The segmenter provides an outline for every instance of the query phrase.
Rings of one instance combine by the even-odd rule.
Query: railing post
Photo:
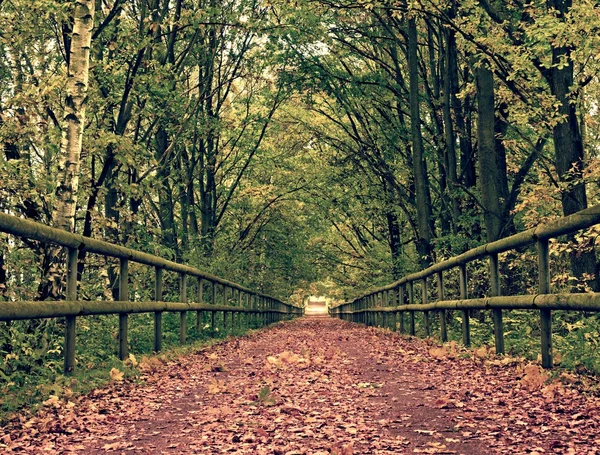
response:
[[[128,345],[128,313],[119,313],[119,360],[125,360],[129,354]],[[119,301],[129,301],[128,282],[128,259],[120,258],[119,285]]]
[[[157,310],[154,314],[154,351],[159,353],[162,348],[162,312]],[[162,301],[163,291],[163,269],[160,267],[155,267],[155,282],[154,301]]]
[[[224,284],[222,287],[222,302],[224,306],[227,306],[227,289],[228,289]],[[225,332],[227,329],[227,316],[228,312],[227,311],[223,311],[223,328]]]
[[[414,336],[415,334],[415,312],[411,310],[409,313],[409,329],[410,335]],[[414,284],[411,280],[407,284],[408,296],[409,304],[414,304]]]
[[[238,314],[238,325],[240,330],[244,329],[243,328],[243,320],[245,320],[246,313],[241,311]],[[243,302],[245,293],[244,293],[240,290],[238,290],[238,306],[242,309],[244,306]]]
[[[180,301],[183,303],[187,303],[187,274],[181,272],[179,275]],[[186,341],[187,325],[187,311],[180,311],[180,344],[184,345]]]
[[[204,298],[203,293],[204,283],[204,279],[199,277],[198,280],[198,292],[197,297],[198,303],[203,304],[203,300]],[[203,312],[199,310],[197,311],[196,312],[196,330],[199,334],[202,328],[202,320]]]
[[[394,287],[392,291],[391,301],[390,303],[393,308],[394,306],[394,308],[398,306],[398,299],[399,289],[398,287]],[[394,310],[391,315],[392,321],[392,331],[395,332],[397,331],[397,314],[398,312]]]
[[[258,307],[260,311],[259,316],[259,326],[262,327],[266,325],[266,313],[263,311],[265,310],[264,305],[264,297],[260,296],[257,296],[258,302]]]
[[[404,311],[400,311],[398,315],[399,317],[399,328],[401,334],[405,333],[404,315]],[[405,286],[400,286],[398,300],[399,298],[399,305],[404,305],[405,295]]]
[[[64,362],[64,374],[70,374],[74,370],[75,364],[76,327],[76,316],[67,316],[65,322]],[[66,300],[73,301],[77,300],[77,261],[78,249],[69,247],[67,250],[67,269]]]
[[[542,367],[547,369],[553,367],[552,338],[552,315],[550,309],[540,309],[541,335],[541,343]],[[537,243],[538,255],[538,260],[539,294],[546,294],[550,293],[550,280],[549,257],[549,243],[547,239],[538,239]]]
[[[423,305],[428,303],[427,287],[427,282],[426,278],[421,279],[422,295],[422,301]],[[424,321],[426,336],[430,338],[430,328],[429,311],[424,311]]]
[[[213,281],[211,281],[212,288],[211,289],[211,295],[212,299],[211,303],[214,305],[218,304],[217,303],[216,297],[217,289],[217,283]],[[214,310],[212,311],[211,312],[211,329],[213,333],[215,330],[215,315],[216,311]]]
[[[502,309],[493,309],[492,312],[494,329],[495,349],[497,354],[504,354],[505,352],[504,342],[503,319]],[[490,289],[492,296],[501,296],[501,291],[499,269],[498,254],[489,254],[489,261]]]
[[[384,324],[385,328],[390,329],[390,322],[391,318],[390,315],[391,314],[386,311],[384,314]],[[386,290],[385,293],[385,298],[384,307],[388,308],[390,305],[390,290]]]
[[[440,337],[442,342],[447,342],[448,340],[447,334],[446,315],[446,310],[439,310],[440,324]],[[438,297],[438,301],[445,301],[445,293],[443,279],[443,272],[439,271],[441,272],[437,272],[437,283]]]
[[[462,310],[463,315],[462,322],[462,337],[464,346],[468,347],[471,343],[470,330],[469,311],[469,309]],[[460,299],[463,300],[467,299],[467,268],[466,264],[459,264],[459,277]]]
[[[376,299],[377,303],[376,322],[376,327],[381,327],[382,325],[382,313],[380,309],[381,309],[382,305],[383,293],[379,292],[375,295],[377,295]]]

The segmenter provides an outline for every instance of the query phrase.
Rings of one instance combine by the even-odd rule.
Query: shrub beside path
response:
[[[551,382],[537,366],[510,359],[494,358],[485,348],[468,354],[452,343],[442,348],[428,340],[411,339],[379,329],[369,328],[327,318],[307,317],[229,340],[168,363],[150,359],[140,362],[143,383],[123,382],[116,371],[112,385],[77,399],[51,399],[37,416],[12,423],[0,433],[0,453],[89,454],[255,454],[259,455],[448,454],[548,454],[600,454],[600,399],[577,390],[578,377],[566,374]]]

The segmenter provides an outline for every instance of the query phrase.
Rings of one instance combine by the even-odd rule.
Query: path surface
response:
[[[45,412],[0,436],[0,453],[171,454],[250,454],[289,455],[414,454],[457,454],[526,453],[595,454],[600,446],[600,401],[558,382],[546,386],[537,368],[486,358],[485,349],[469,360],[453,346],[442,348],[422,340],[404,338],[388,332],[325,318],[307,318],[283,324],[214,346],[166,365],[159,362],[142,364],[145,373],[143,385],[118,382],[72,403],[49,404]]]

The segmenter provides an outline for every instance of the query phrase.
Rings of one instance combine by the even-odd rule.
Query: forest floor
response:
[[[451,343],[441,347],[430,340],[420,340],[327,318],[310,317],[280,324],[214,345],[168,363],[158,357],[142,359],[138,366],[142,373],[139,381],[124,381],[116,370],[111,385],[79,398],[50,398],[38,415],[16,421],[0,431],[0,453],[79,454],[117,453],[122,454],[243,454],[296,455],[411,454],[415,453],[436,454],[600,454],[600,399],[579,390],[576,376],[565,373],[551,380],[536,366],[511,358],[495,358],[485,348],[468,352]]]

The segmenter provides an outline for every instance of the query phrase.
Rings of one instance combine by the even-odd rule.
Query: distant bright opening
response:
[[[323,315],[327,314],[327,299],[324,297],[311,296],[308,301],[306,309],[306,315]]]

